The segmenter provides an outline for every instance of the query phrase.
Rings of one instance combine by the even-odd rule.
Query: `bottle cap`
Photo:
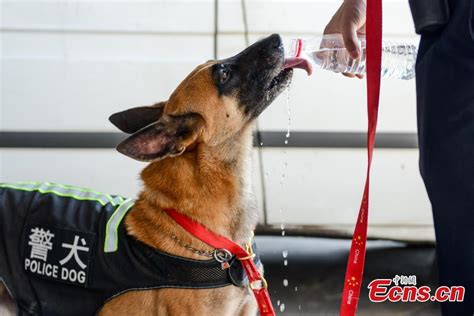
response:
[[[298,68],[302,69],[306,71],[308,75],[311,75],[313,71],[312,65],[306,56],[302,53],[303,47],[303,43],[304,43],[302,39],[292,39],[289,46],[289,51],[285,59],[284,69],[293,68]]]
[[[289,48],[288,57],[300,57],[301,55],[303,43],[303,40],[301,39],[292,39],[290,43]]]

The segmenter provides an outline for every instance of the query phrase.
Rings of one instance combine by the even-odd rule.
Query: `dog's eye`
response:
[[[220,84],[223,84],[229,79],[230,75],[230,69],[227,68],[223,66],[224,67],[219,68],[218,72],[219,80]]]

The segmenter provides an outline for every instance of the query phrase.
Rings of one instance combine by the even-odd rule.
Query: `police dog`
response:
[[[184,213],[213,231],[243,245],[252,238],[257,216],[250,180],[250,156],[252,145],[252,131],[254,121],[285,88],[292,75],[292,69],[285,67],[284,49],[279,35],[274,34],[252,45],[234,57],[216,61],[209,61],[199,66],[188,75],[166,101],[149,106],[134,108],[112,115],[110,119],[118,128],[132,135],[117,146],[118,151],[134,159],[151,163],[140,173],[144,188],[132,209],[124,219],[127,233],[149,246],[172,255],[200,260],[208,259],[189,248],[212,253],[212,248],[192,236],[180,227],[161,210],[170,207]],[[254,298],[249,289],[233,286],[211,289],[189,290],[179,289],[139,290],[126,292],[111,299],[98,312],[102,315],[256,315],[258,309]]]

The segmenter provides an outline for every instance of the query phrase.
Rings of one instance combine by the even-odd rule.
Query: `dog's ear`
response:
[[[123,141],[117,146],[117,150],[121,153],[139,161],[149,161],[162,159],[167,157],[178,156],[185,152],[186,148],[195,143],[201,134],[204,126],[204,120],[201,115],[194,113],[175,116],[168,115],[163,117],[159,121],[144,128],[133,134]]]
[[[118,128],[124,132],[130,134],[134,133],[148,125],[159,120],[163,112],[164,107],[167,102],[160,102],[150,106],[144,106],[132,108],[124,111],[118,112],[113,114],[109,117],[109,121],[113,124]]]

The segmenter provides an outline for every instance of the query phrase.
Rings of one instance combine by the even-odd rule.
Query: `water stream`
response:
[[[288,145],[290,136],[291,128],[291,116],[290,93],[291,81],[289,81],[287,85],[286,94],[286,104],[287,118],[287,128],[284,141],[284,145]],[[283,168],[282,173],[280,178],[280,182],[281,190],[285,192],[284,186],[284,182],[286,175],[288,164],[287,150],[285,149],[283,152]],[[280,227],[281,231],[281,235],[283,238],[286,234],[285,227],[285,219],[282,207],[279,210],[281,222]],[[288,267],[288,250],[284,249],[282,252],[283,265]],[[286,307],[283,302],[278,301],[277,304],[279,306],[280,312],[284,312]],[[289,283],[288,279],[284,278],[283,281],[283,286],[288,287]]]
[[[291,122],[291,115],[290,96],[291,84],[291,80],[290,80],[287,85],[286,93],[287,97],[286,101],[287,107],[288,122],[287,123],[287,132],[285,136],[285,142],[284,140],[285,145],[287,145],[289,141],[290,136]]]

